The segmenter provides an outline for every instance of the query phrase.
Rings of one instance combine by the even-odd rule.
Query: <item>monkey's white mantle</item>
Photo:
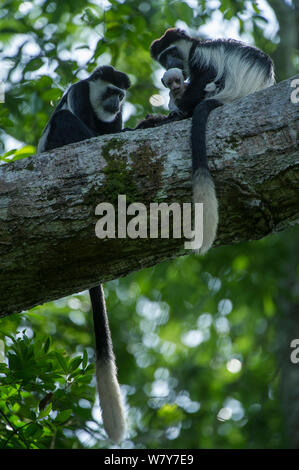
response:
[[[169,258],[190,253],[183,248],[184,239],[116,239],[99,240],[95,235],[95,207],[102,202],[116,203],[118,194],[126,194],[128,201],[148,204],[152,202],[191,202],[191,178],[190,119],[156,128],[105,136],[71,145],[9,164],[0,166],[0,316],[18,311],[89,288],[101,282],[125,275],[134,270],[151,266]],[[299,104],[291,103],[291,79],[213,111],[209,119],[207,134],[207,144],[210,166],[216,186],[220,209],[220,222],[216,246],[260,238],[299,222],[299,169],[298,140]]]

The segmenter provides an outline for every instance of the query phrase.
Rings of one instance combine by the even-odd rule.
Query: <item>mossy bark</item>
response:
[[[5,165],[0,167],[0,315],[17,312],[54,299],[86,289],[103,282],[155,264],[167,259],[189,253],[183,248],[184,239],[98,239],[95,235],[95,208],[101,202],[116,203],[118,194],[126,194],[128,203],[141,202],[148,206],[150,202],[191,202],[191,176],[190,119],[154,128],[95,138]],[[207,131],[207,149],[212,175],[215,181],[220,209],[220,223],[215,246],[238,243],[247,240],[258,239],[296,223],[299,219],[299,194],[298,122],[299,106],[290,101],[291,92],[290,79],[268,89],[217,109],[210,115]]]

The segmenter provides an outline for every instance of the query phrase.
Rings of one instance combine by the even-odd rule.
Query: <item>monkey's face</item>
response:
[[[125,91],[122,89],[112,84],[107,82],[100,79],[96,79],[91,81],[90,82],[90,99],[92,107],[98,119],[104,122],[110,122],[114,121],[116,117],[121,111],[122,106],[125,96]]]
[[[181,69],[175,68],[171,68],[165,72],[161,80],[164,86],[170,89],[171,94],[175,97],[177,97],[183,93],[185,85],[184,84],[184,77]]]
[[[125,92],[119,88],[112,86],[108,86],[102,97],[102,107],[104,112],[108,114],[110,114],[109,113],[115,117],[120,112],[123,101],[125,96]]]
[[[180,52],[176,46],[173,45],[162,51],[158,58],[158,60],[163,67],[167,69],[176,68],[183,70],[184,66],[183,58]]]
[[[178,78],[174,78],[168,82],[168,87],[171,91],[174,96],[176,96],[181,91],[182,87],[182,83],[181,79],[177,77]]]

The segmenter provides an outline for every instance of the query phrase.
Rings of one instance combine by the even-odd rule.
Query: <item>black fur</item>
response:
[[[122,89],[127,90],[130,86],[130,81],[128,76],[124,73],[116,70],[111,66],[106,65],[108,66],[104,66],[97,68],[89,78],[88,80],[94,80],[99,78],[112,84]]]
[[[72,85],[63,97],[52,115],[42,135],[38,148],[38,152],[48,151],[68,144],[77,142],[97,136],[119,132],[122,130],[122,113],[121,102],[125,95],[124,91],[131,85],[128,76],[110,66],[104,66],[96,69],[91,76]],[[102,284],[89,290],[92,306],[96,348],[97,370],[97,379],[103,415],[104,425],[109,436],[117,442],[121,439],[124,431],[124,421],[118,383],[116,377],[116,370],[110,331]],[[115,114],[115,118],[109,122],[99,118],[97,112],[101,109]],[[97,86],[96,80],[100,80],[99,85],[99,93],[94,93],[97,102],[91,102],[90,83],[95,87]],[[103,388],[108,384],[109,389],[106,393]],[[98,373],[106,375],[98,378]],[[114,86],[109,88],[109,84]]]
[[[192,174],[194,175],[199,168],[203,168],[209,172],[206,151],[205,135],[207,122],[210,112],[220,106],[222,104],[216,100],[210,99],[204,101],[200,103],[196,106],[193,114],[192,123],[191,139],[192,145]],[[199,128],[201,131],[198,135],[198,130]]]
[[[106,312],[106,304],[102,285],[99,285],[90,289],[89,292],[91,300],[92,305],[94,326],[95,331],[96,353],[97,359],[101,359],[103,358],[114,360],[113,348],[112,343],[108,320]]]
[[[122,131],[122,112],[121,108],[112,122],[106,122],[98,118],[96,114],[96,108],[101,105],[104,96],[100,97],[99,103],[91,103],[89,93],[90,87],[89,82],[99,79],[118,87],[123,95],[125,90],[131,85],[128,76],[122,72],[116,71],[112,66],[103,66],[96,69],[91,76],[72,85],[64,95],[52,115],[42,135],[38,148],[38,153],[56,148],[70,143],[77,142],[93,137],[106,134],[116,133]]]
[[[207,95],[205,88],[207,84],[213,82],[217,74],[218,70],[214,67],[207,65],[205,61],[201,63],[194,60],[196,50],[203,47],[211,50],[211,55],[223,47],[227,56],[241,52],[243,60],[255,67],[258,65],[263,70],[265,75],[270,77],[273,72],[273,63],[270,57],[262,51],[254,46],[250,46],[240,41],[229,39],[204,40],[192,38],[185,31],[175,28],[167,29],[162,37],[152,42],[150,50],[152,57],[167,69],[174,67],[173,65],[167,65],[167,55],[170,55],[170,64],[173,56],[182,57],[180,50],[176,46],[176,42],[184,40],[191,45],[188,57],[183,57],[184,64],[188,63],[188,68],[189,84],[182,98],[176,103],[182,112],[184,112],[186,117],[191,116],[196,105],[204,99]],[[216,83],[217,90],[222,90],[225,84],[226,77],[222,76]],[[185,76],[187,75],[187,71],[184,66],[175,65],[177,67],[182,69]]]
[[[173,112],[168,115],[147,115],[146,118],[139,122],[135,129],[126,129],[128,130],[143,129],[157,127],[175,121],[182,119],[179,115],[174,112]]]
[[[153,59],[158,60],[158,56],[167,48],[171,46],[174,42],[176,42],[181,39],[184,39],[188,41],[192,41],[192,40],[185,31],[181,30],[177,28],[168,28],[170,29],[166,30],[162,37],[152,42],[150,49],[151,55]]]
[[[42,150],[43,151],[47,151],[66,145],[84,140],[93,137],[94,133],[86,126],[82,120],[68,110],[61,110],[53,115],[51,122],[45,129],[49,131],[48,133],[47,140]]]
[[[184,76],[188,78],[188,83],[181,97],[173,102],[185,117],[193,116],[191,134],[194,202],[205,202],[204,209],[212,221],[206,220],[206,224],[212,235],[204,234],[204,252],[211,246],[216,233],[218,217],[216,196],[213,183],[210,176],[207,162],[205,133],[208,116],[212,110],[222,104],[271,85],[274,81],[273,60],[260,50],[254,47],[232,39],[202,40],[193,38],[180,29],[173,28],[167,30],[162,36],[151,44],[150,51],[152,57],[168,70],[175,67],[182,69]],[[160,121],[158,125],[170,122],[166,119]],[[152,117],[148,123],[154,122]],[[205,197],[205,191],[210,197]]]

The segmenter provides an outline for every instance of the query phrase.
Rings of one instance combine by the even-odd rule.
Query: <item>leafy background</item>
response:
[[[279,448],[299,446],[299,413],[296,392],[299,386],[298,367],[290,362],[290,340],[299,336],[298,297],[298,228],[272,235],[260,241],[214,249],[202,259],[191,255],[104,284],[115,351],[128,417],[128,432],[121,448]],[[110,63],[130,75],[133,85],[128,94],[128,103],[125,109],[126,125],[133,126],[149,112],[166,112],[165,106],[152,106],[150,99],[155,94],[165,95],[160,82],[161,70],[150,59],[149,44],[169,27],[176,25],[205,36],[241,38],[262,48],[275,59],[277,81],[294,75],[298,69],[298,1],[270,0],[251,2],[237,0],[135,1],[36,0],[32,1],[2,0],[0,15],[0,76],[5,84],[5,103],[0,104],[0,148],[2,164],[34,154],[36,145],[51,112],[69,84],[85,77],[99,64]],[[102,428],[94,377],[94,342],[89,299],[85,291],[0,320],[0,448],[113,448]]]

